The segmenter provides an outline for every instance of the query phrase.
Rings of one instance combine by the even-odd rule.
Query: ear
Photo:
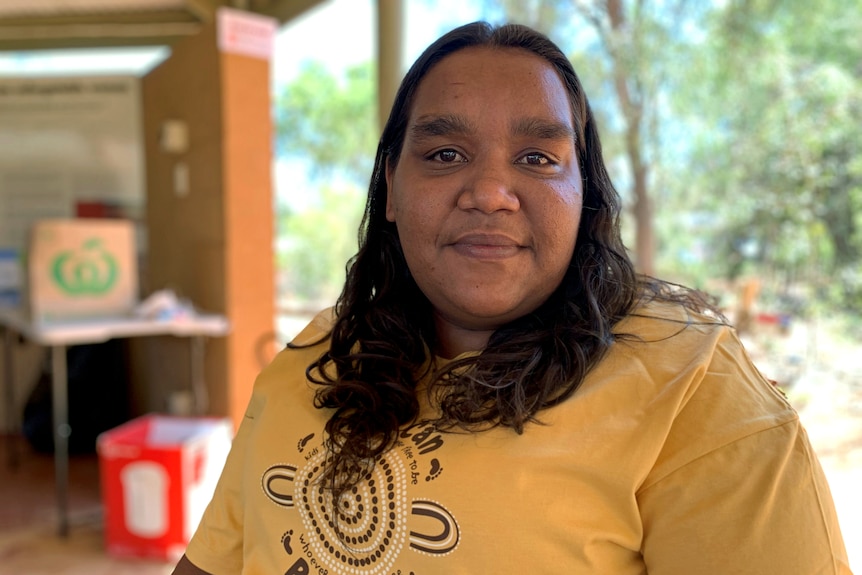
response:
[[[390,222],[395,222],[395,209],[393,203],[393,188],[392,184],[393,178],[393,170],[391,166],[389,157],[387,156],[385,166],[385,178],[387,191],[385,215],[387,220]]]

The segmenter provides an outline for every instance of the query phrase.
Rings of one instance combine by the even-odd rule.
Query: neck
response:
[[[437,314],[435,322],[437,346],[434,351],[437,356],[446,359],[452,359],[464,353],[483,351],[495,329],[474,329],[455,324]]]

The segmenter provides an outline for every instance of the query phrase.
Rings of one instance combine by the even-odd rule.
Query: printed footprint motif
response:
[[[442,468],[437,458],[433,458],[431,461],[431,467],[428,474],[425,479],[426,482],[429,482],[437,478],[442,472]]]
[[[314,437],[314,433],[313,433],[301,439],[298,443],[297,448],[300,453],[303,452],[304,449],[308,442]]]
[[[293,530],[289,530],[283,534],[281,541],[284,548],[288,555],[292,555],[293,551],[291,545],[291,539],[293,534]]]

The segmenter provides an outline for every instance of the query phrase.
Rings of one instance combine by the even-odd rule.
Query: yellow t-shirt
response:
[[[402,431],[396,447],[384,455],[337,513],[347,544],[334,532],[333,511],[314,483],[323,459],[322,431],[329,412],[312,407],[315,386],[305,380],[305,369],[325,348],[326,343],[302,350],[284,350],[260,375],[215,495],[186,551],[191,562],[214,575],[241,574],[329,575],[582,574],[611,575],[850,574],[829,488],[794,409],[754,367],[732,329],[716,325],[685,325],[687,314],[676,306],[652,305],[620,323],[616,331],[638,335],[638,339],[618,341],[570,399],[538,415],[544,424],[530,424],[521,436],[503,427],[477,433],[439,433],[424,421]],[[318,316],[296,340],[311,343],[329,328],[329,313]]]

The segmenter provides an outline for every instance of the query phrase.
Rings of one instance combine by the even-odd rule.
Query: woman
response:
[[[750,362],[732,328],[695,292],[635,274],[619,235],[619,199],[605,169],[594,118],[572,65],[550,40],[527,27],[474,23],[445,34],[422,54],[403,80],[379,145],[356,257],[336,307],[319,315],[259,377],[218,488],[175,574],[283,573],[294,574],[616,573],[850,573],[828,486],[794,410]]]

